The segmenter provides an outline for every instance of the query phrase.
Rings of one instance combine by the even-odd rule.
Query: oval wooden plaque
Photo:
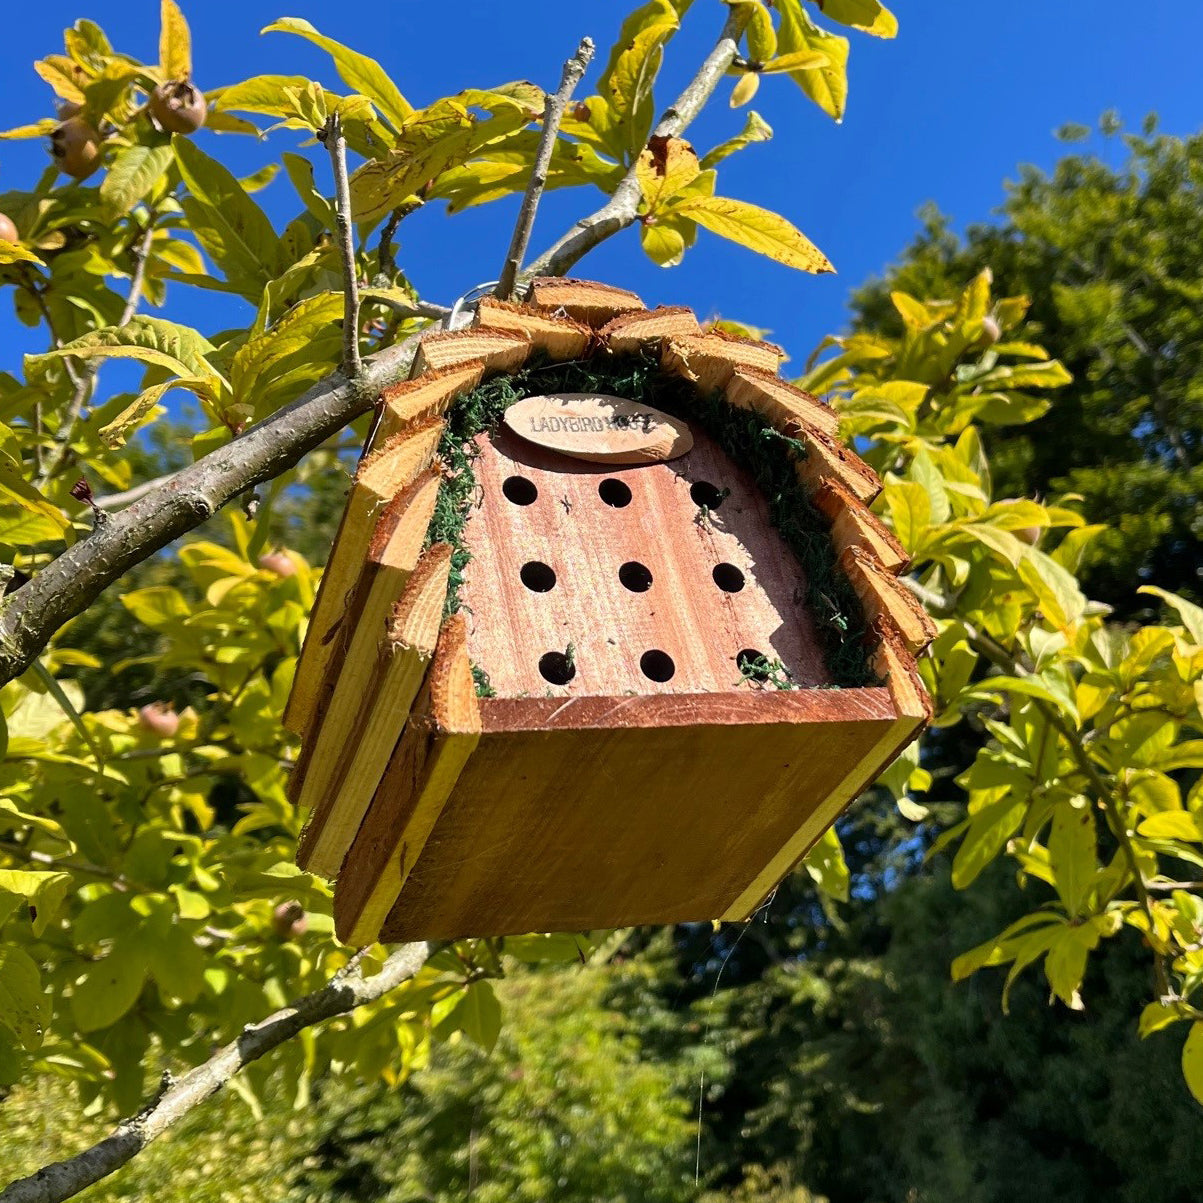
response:
[[[693,438],[687,424],[654,408],[619,397],[588,393],[564,393],[529,397],[514,403],[505,411],[504,422],[518,436],[539,446],[590,462],[620,464],[636,464],[667,461],[686,454],[693,447]]]

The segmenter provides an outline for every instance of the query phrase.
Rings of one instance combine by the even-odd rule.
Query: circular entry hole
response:
[[[565,652],[553,651],[545,654],[539,659],[539,671],[543,678],[553,685],[567,685],[576,675],[575,663]]]
[[[555,571],[547,564],[537,561],[529,561],[522,565],[520,572],[520,578],[522,582],[529,590],[541,593],[550,591],[555,585],[557,579]]]
[[[771,668],[770,663],[763,653],[756,649],[747,648],[740,651],[736,656],[736,663],[744,679],[760,682],[766,681],[770,678]]]
[[[606,478],[598,485],[598,492],[601,499],[605,504],[614,508],[623,508],[630,504],[632,497],[631,489],[622,481],[614,478]]]
[[[727,494],[711,483],[706,481],[696,481],[691,485],[690,492],[691,498],[696,505],[711,511],[718,509],[721,505]]]
[[[654,649],[646,651],[641,657],[640,662],[640,669],[646,677],[653,681],[661,683],[669,681],[675,675],[675,664],[671,657],[662,650]]]
[[[502,485],[503,495],[511,502],[516,505],[525,506],[532,504],[538,497],[538,488],[530,479],[515,475],[505,479]]]
[[[732,564],[723,562],[716,565],[712,571],[713,579],[718,588],[727,593],[735,593],[741,591],[745,586],[745,575],[739,568]]]
[[[621,565],[618,572],[620,583],[627,589],[633,592],[645,592],[650,588],[653,582],[652,572],[644,565],[636,561],[630,561]]]

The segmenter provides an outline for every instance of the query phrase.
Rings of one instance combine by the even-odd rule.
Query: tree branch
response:
[[[565,62],[558,91],[546,97],[542,132],[531,174],[522,202],[512,238],[494,295],[504,300],[511,299],[517,275],[527,251],[539,202],[546,186],[547,176],[563,114],[572,95],[594,56],[594,42],[588,37],[583,37],[575,55]]]
[[[50,1165],[0,1191],[0,1203],[60,1203],[115,1172],[160,1135],[225,1086],[240,1070],[312,1025],[349,1012],[383,996],[415,975],[431,954],[427,944],[407,944],[392,952],[376,976],[363,977],[356,957],[322,988],[297,1000],[258,1023],[247,1026],[236,1040],[223,1047],[210,1059],[171,1084],[139,1114],[122,1122],[107,1138],[71,1158]]]
[[[563,275],[597,245],[634,222],[641,197],[635,166],[633,162],[608,202],[593,214],[580,220],[562,237],[521,273],[520,280],[528,280],[539,275]],[[674,104],[666,110],[653,131],[655,137],[677,137],[690,125],[708,101],[738,53],[738,42],[747,20],[741,8],[733,7],[715,47]]]
[[[335,207],[338,239],[344,279],[343,372],[349,380],[357,380],[363,370],[359,350],[359,324],[360,302],[358,286],[358,276],[353,247],[350,197],[346,157],[346,143],[339,114],[337,109],[329,115],[325,128],[320,135],[330,155],[335,183]]]
[[[256,484],[281,474],[357,416],[370,409],[380,389],[406,376],[416,352],[417,336],[365,359],[358,382],[347,381],[340,372],[330,374],[300,397],[201,460],[162,481],[123,510],[116,513],[5,598],[0,608],[0,684],[22,673],[66,621],[84,610],[103,590],[139,562],[206,520],[218,509]]]
[[[38,474],[35,486],[40,490],[59,469],[69,449],[70,440],[77,424],[84,405],[91,393],[100,365],[96,360],[77,376],[68,365],[67,372],[75,387],[65,420],[56,435],[56,446]],[[156,214],[152,212],[148,217],[146,227],[132,252],[134,265],[126,301],[117,326],[122,328],[134,317],[142,298],[147,263],[155,228]],[[50,314],[43,300],[43,310],[49,324]],[[51,325],[52,337],[57,344],[59,340],[55,337]]]

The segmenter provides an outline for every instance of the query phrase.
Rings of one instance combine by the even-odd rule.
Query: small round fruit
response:
[[[289,555],[283,551],[276,551],[260,556],[259,562],[260,567],[281,577],[286,578],[295,575],[297,570],[296,565]]]
[[[162,129],[173,133],[192,134],[205,123],[207,112],[207,103],[203,95],[189,80],[167,82],[156,87],[149,100],[149,111],[156,124]]]
[[[307,915],[301,904],[296,899],[279,904],[273,909],[272,925],[276,935],[282,940],[298,939],[306,933],[309,925]]]
[[[180,720],[171,703],[155,701],[139,709],[139,721],[143,729],[162,738],[171,738],[177,733]]]
[[[20,236],[16,226],[8,215],[0,212],[0,239],[6,241],[15,243],[19,241]]]
[[[1027,527],[1013,528],[1010,533],[1021,541],[1033,546],[1038,545],[1044,529],[1036,525]],[[1019,503],[1021,499],[1015,498],[1003,498],[996,504],[1011,506]]]
[[[97,130],[81,117],[73,116],[59,123],[50,134],[51,144],[50,150],[60,169],[77,180],[81,180],[92,174],[100,165],[102,158],[101,137]]]

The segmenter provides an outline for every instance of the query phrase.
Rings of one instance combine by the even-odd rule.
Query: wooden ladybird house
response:
[[[833,411],[777,377],[780,349],[703,330],[688,309],[645,310],[636,295],[596,283],[538,279],[524,305],[482,301],[471,328],[425,336],[409,380],[386,391],[373,443],[358,469],[312,616],[284,721],[304,742],[290,788],[309,816],[297,858],[302,866],[334,879],[337,933],[351,944],[748,917],[842,811],[917,733],[930,714],[913,658],[934,634],[929,620],[895,575],[906,565],[903,550],[867,506],[881,486],[871,469],[838,441]]]

